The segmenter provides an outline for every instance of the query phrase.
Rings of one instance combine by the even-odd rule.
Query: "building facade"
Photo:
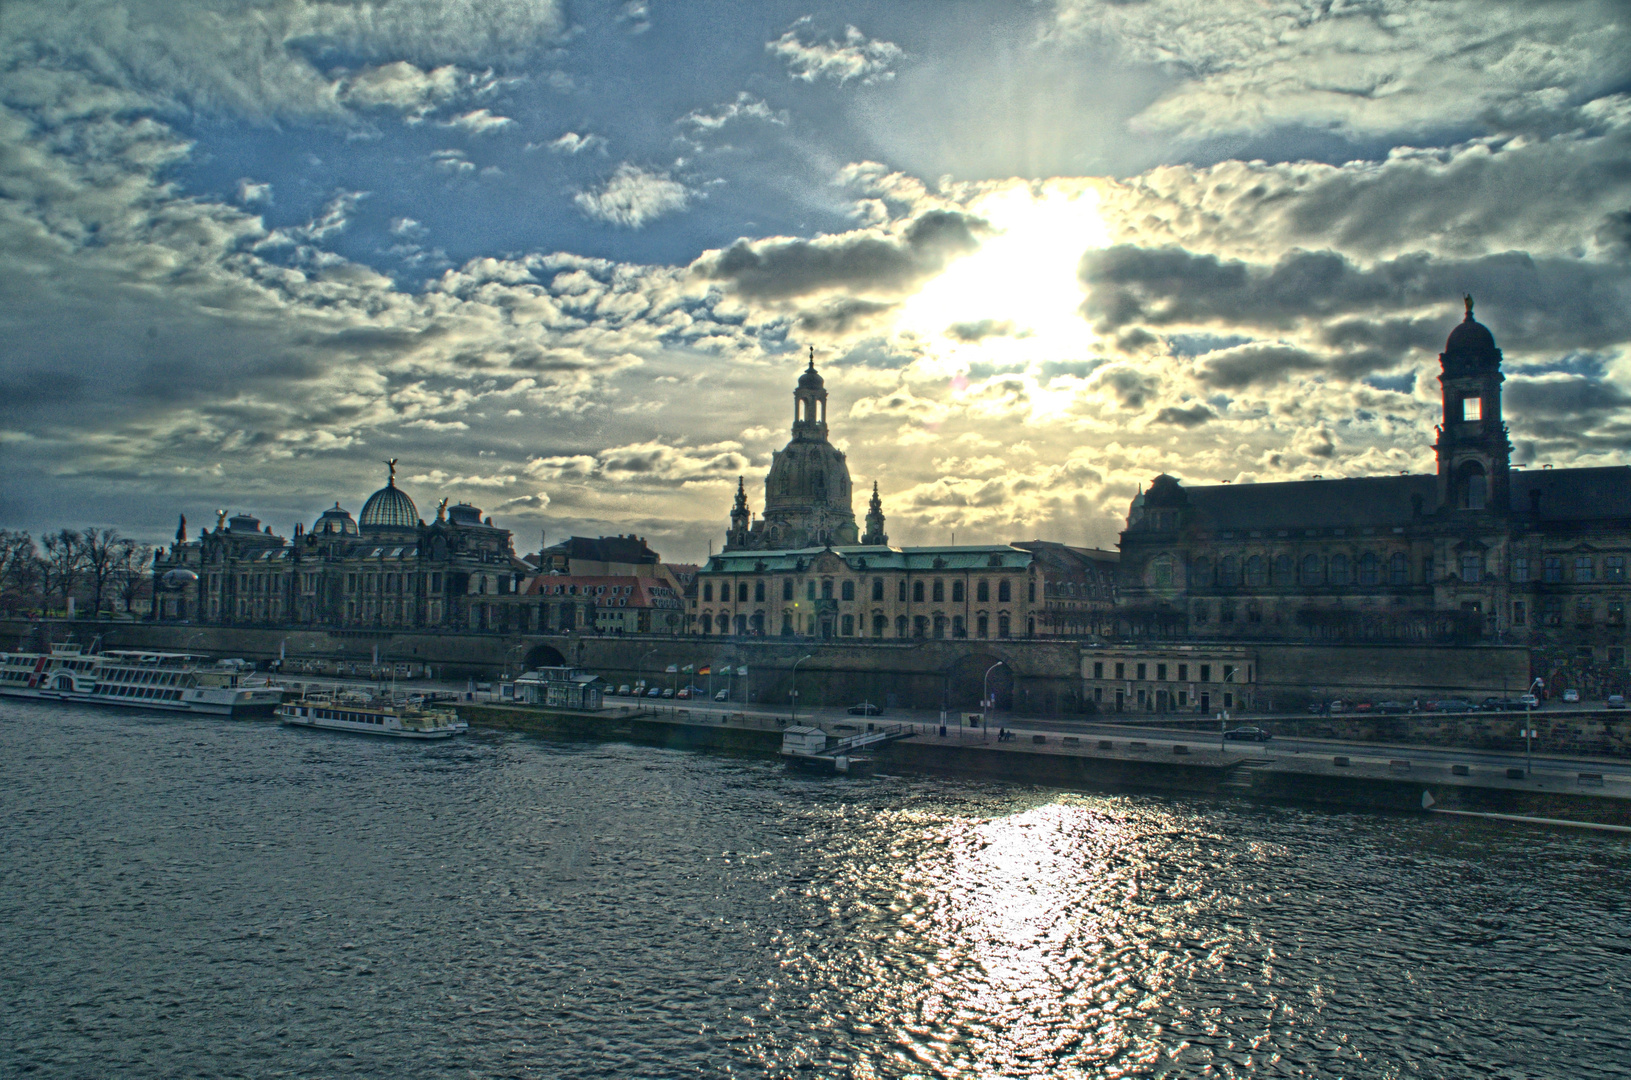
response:
[[[1501,399],[1501,354],[1490,331],[1474,320],[1469,297],[1465,320],[1451,333],[1441,356],[1442,415],[1433,474],[1191,487],[1162,474],[1133,502],[1122,538],[1121,627],[1129,635],[1196,639],[1297,639],[1342,642],[1440,642],[1525,644],[1544,659],[1624,669],[1626,640],[1627,561],[1631,558],[1631,468],[1524,469],[1513,464]]]
[[[203,529],[195,541],[181,540],[155,557],[155,579],[162,581],[172,569],[190,570],[198,579],[179,590],[161,593],[155,618],[223,625],[280,625],[364,629],[504,629],[505,612],[498,599],[513,596],[532,569],[514,556],[510,531],[497,527],[474,506],[440,504],[435,521],[426,525],[409,496],[394,484],[395,460],[386,486],[370,496],[356,520],[337,504],[320,515],[309,530],[297,524],[292,538],[279,537],[250,514],[220,515],[215,530]]]

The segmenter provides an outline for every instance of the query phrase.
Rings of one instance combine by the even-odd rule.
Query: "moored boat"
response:
[[[458,718],[452,709],[440,708],[410,697],[399,700],[353,692],[337,692],[328,694],[309,695],[285,703],[279,707],[278,714],[283,723],[290,726],[391,737],[426,740],[444,739],[466,731],[469,725]]]
[[[0,696],[143,708],[176,712],[235,716],[272,714],[284,696],[282,689],[255,675],[244,661],[216,661],[192,654],[134,650],[85,651],[77,643],[56,643],[45,653],[22,651],[0,653]]]

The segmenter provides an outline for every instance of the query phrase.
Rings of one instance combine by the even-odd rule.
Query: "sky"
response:
[[[836,3],[507,0],[6,0],[0,29],[0,528],[110,527],[162,542],[184,512],[195,531],[222,510],[253,513],[284,535],[336,502],[355,514],[397,457],[399,482],[428,518],[441,498],[475,503],[533,552],[544,536],[638,534],[671,561],[698,561],[721,544],[738,475],[758,510],[771,454],[788,440],[795,378],[812,346],[830,392],[829,425],[861,493],[879,484],[894,544],[1047,540],[1112,547],[1134,493],[1162,471],[1199,485],[1432,470],[1438,355],[1468,292],[1503,350],[1514,459],[1527,467],[1626,464],[1631,428],[1631,6],[1588,0],[1100,0]]]

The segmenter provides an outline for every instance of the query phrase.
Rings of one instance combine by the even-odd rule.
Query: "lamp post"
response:
[[[796,725],[797,702],[798,694],[796,679],[798,665],[807,660],[812,658],[814,654],[808,654],[795,661],[792,667],[792,687],[790,692],[791,710],[790,726]]]
[[[988,724],[988,714],[992,704],[989,692],[989,675],[999,667],[1007,666],[1005,662],[999,661],[987,669],[982,680],[982,742],[985,741]]]
[[[1526,759],[1525,776],[1532,776],[1532,739],[1534,732],[1532,725],[1532,702],[1536,697],[1535,692],[1536,688],[1544,688],[1544,682],[1542,678],[1536,677],[1531,684],[1525,698],[1526,713],[1525,726]]]
[[[659,649],[653,648],[642,655],[638,664],[637,677],[637,684],[641,686],[640,698],[645,698],[644,675],[644,669],[645,661],[656,653]]]

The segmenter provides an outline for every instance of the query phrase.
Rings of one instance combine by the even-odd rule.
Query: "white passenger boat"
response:
[[[215,661],[191,654],[128,650],[83,651],[79,643],[53,643],[48,653],[21,651],[0,653],[0,696],[123,706],[187,713],[236,716],[272,714],[283,698],[283,690],[254,675],[245,661]]]
[[[278,714],[286,725],[400,738],[431,740],[448,738],[468,730],[468,724],[458,718],[453,709],[433,707],[415,699],[395,700],[348,692],[338,692],[333,694],[307,696],[287,702],[279,707]]]

